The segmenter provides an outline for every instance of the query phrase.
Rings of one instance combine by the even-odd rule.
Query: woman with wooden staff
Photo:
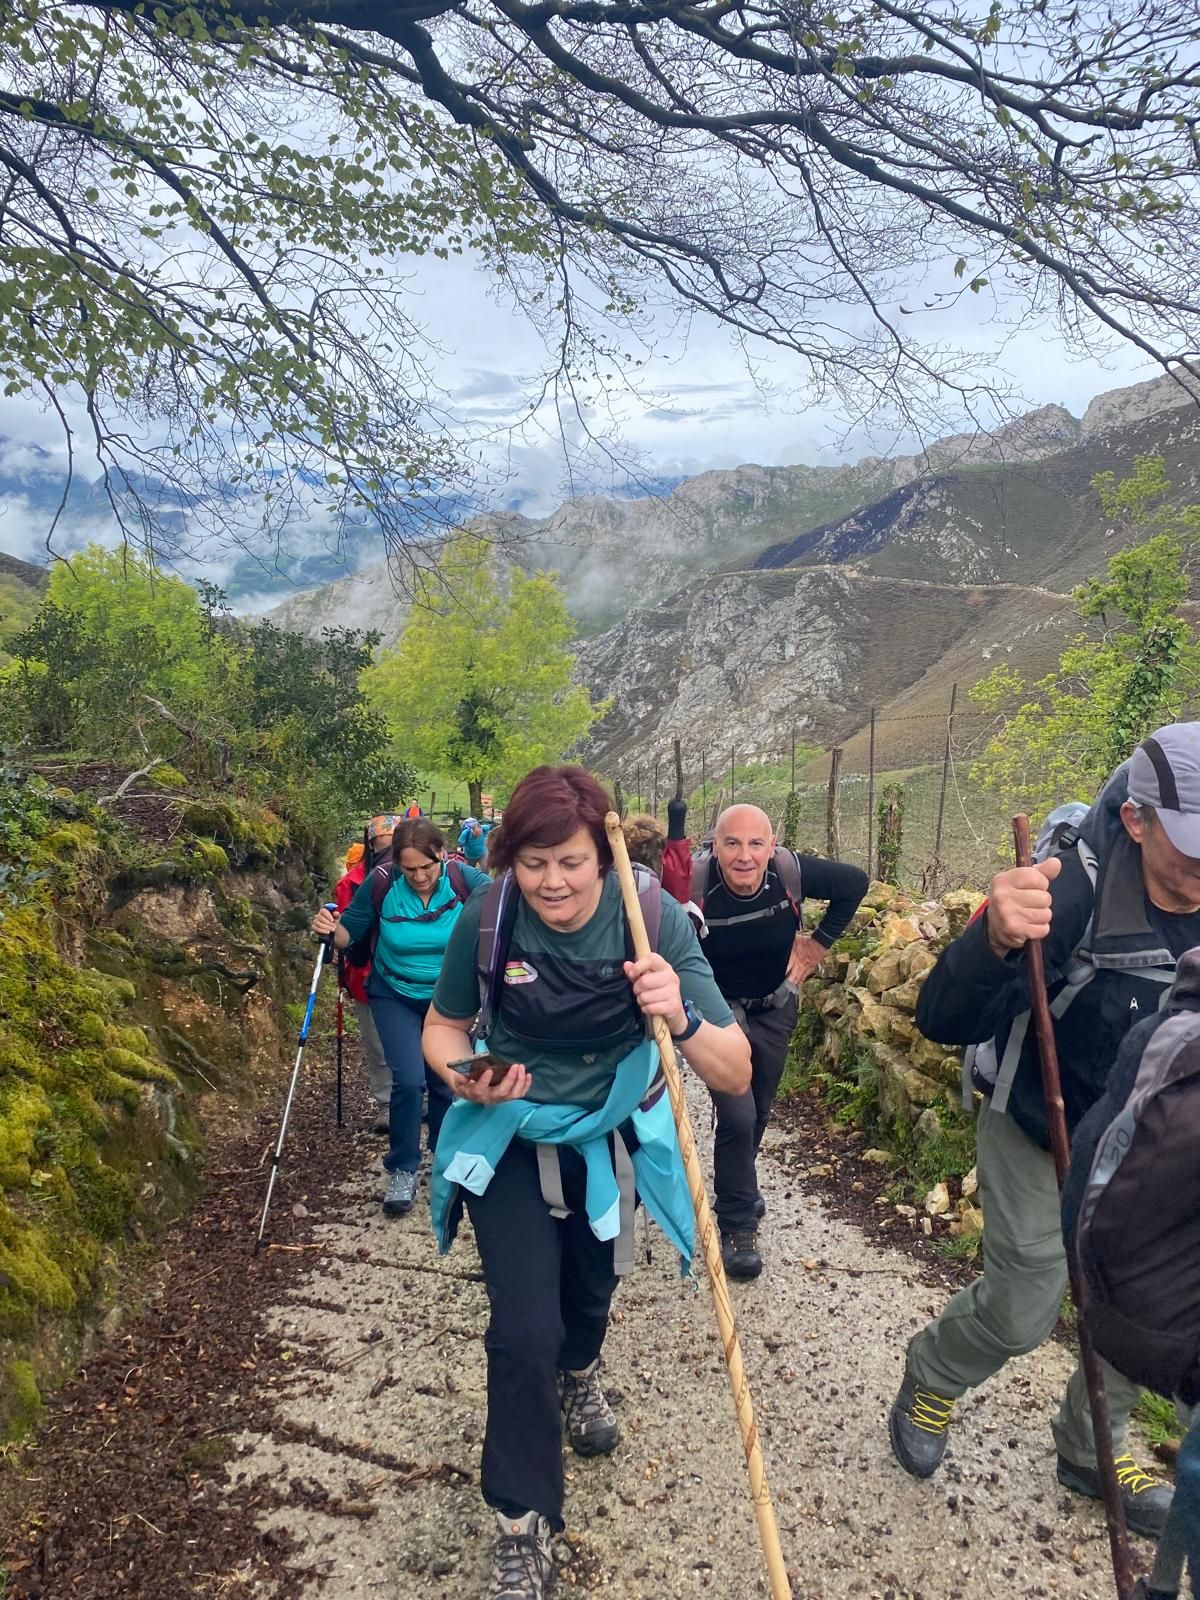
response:
[[[498,1530],[491,1600],[542,1600],[552,1572],[551,1533],[563,1526],[562,1432],[577,1455],[604,1454],[618,1444],[618,1428],[599,1381],[599,1360],[617,1277],[631,1266],[634,1191],[687,1260],[695,1232],[684,1169],[649,1018],[706,1084],[736,1093],[750,1082],[749,1047],[716,986],[684,911],[647,874],[639,902],[653,928],[650,953],[636,952],[605,823],[611,802],[600,784],[580,767],[539,767],[516,787],[490,847],[493,887],[466,905],[450,941],[424,1030],[424,1057],[458,1097],[443,1121],[431,1200],[440,1245],[448,1249],[464,1199],[472,1222],[492,1309],[487,1335],[488,1409],[480,1482],[485,1500],[497,1512]]]

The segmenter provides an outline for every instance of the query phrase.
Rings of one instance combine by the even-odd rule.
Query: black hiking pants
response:
[[[559,1148],[563,1193],[572,1215],[556,1221],[542,1196],[535,1147],[514,1139],[483,1195],[464,1194],[483,1268],[491,1314],[486,1334],[488,1405],[481,1474],[482,1494],[489,1505],[513,1519],[532,1509],[546,1516],[556,1530],[563,1528],[563,1434],[557,1378],[560,1370],[581,1371],[599,1356],[607,1328],[610,1303],[617,1284],[612,1241],[602,1242],[592,1233],[585,1210],[586,1169],[582,1156],[570,1147]]]
[[[798,1010],[798,996],[792,995],[776,1009],[748,1013],[742,1026],[749,1039],[752,1053],[751,1087],[740,1095],[711,1091],[717,1119],[714,1146],[715,1211],[722,1233],[756,1231],[755,1202],[758,1191],[755,1160],[774,1104]]]

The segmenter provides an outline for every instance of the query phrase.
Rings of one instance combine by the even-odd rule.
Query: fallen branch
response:
[[[154,757],[146,765],[128,775],[120,785],[113,795],[100,798],[97,802],[98,807],[104,807],[115,803],[125,796],[127,792],[136,781],[146,776],[158,766],[163,764],[163,757]]]

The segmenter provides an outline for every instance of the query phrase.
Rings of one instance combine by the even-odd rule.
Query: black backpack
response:
[[[394,863],[388,862],[380,863],[373,868],[370,876],[373,917],[369,929],[347,947],[343,955],[346,962],[359,967],[368,965],[373,958],[381,922],[399,923],[404,922],[423,923],[437,920],[457,905],[465,904],[472,892],[459,862],[450,859],[445,863],[454,898],[438,907],[410,917],[383,917],[382,906],[394,880]]]
[[[486,1038],[493,1022],[499,999],[503,968],[521,897],[512,873],[508,871],[492,882],[485,894],[481,912],[476,955],[476,965],[481,1006],[474,1026],[477,1037]],[[650,949],[658,951],[662,917],[662,888],[660,879],[647,868],[634,863],[633,873]],[[632,938],[626,922],[626,956],[634,959]]]
[[[1131,1380],[1192,1405],[1200,1402],[1200,947],[1181,957],[1176,983],[1159,1014],[1136,1026],[1125,1039],[1106,1094],[1079,1127],[1063,1202],[1068,1248],[1074,1248],[1085,1287],[1083,1316],[1099,1353]]]

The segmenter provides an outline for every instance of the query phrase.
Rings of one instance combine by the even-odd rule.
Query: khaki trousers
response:
[[[984,1105],[979,1114],[977,1136],[977,1172],[985,1221],[983,1236],[983,1275],[954,1297],[940,1315],[912,1340],[908,1354],[908,1372],[922,1387],[948,1399],[956,1398],[998,1372],[1010,1358],[1030,1352],[1047,1340],[1057,1321],[1068,1277],[1060,1220],[1060,1204],[1052,1156],[1021,1131],[1011,1118]],[[1077,1364],[1052,1427],[1059,1453],[1077,1466],[1094,1466],[1096,1459],[1085,1377]],[[1122,1453],[1128,1417],[1141,1392],[1137,1386],[1103,1363],[1116,1453]]]

